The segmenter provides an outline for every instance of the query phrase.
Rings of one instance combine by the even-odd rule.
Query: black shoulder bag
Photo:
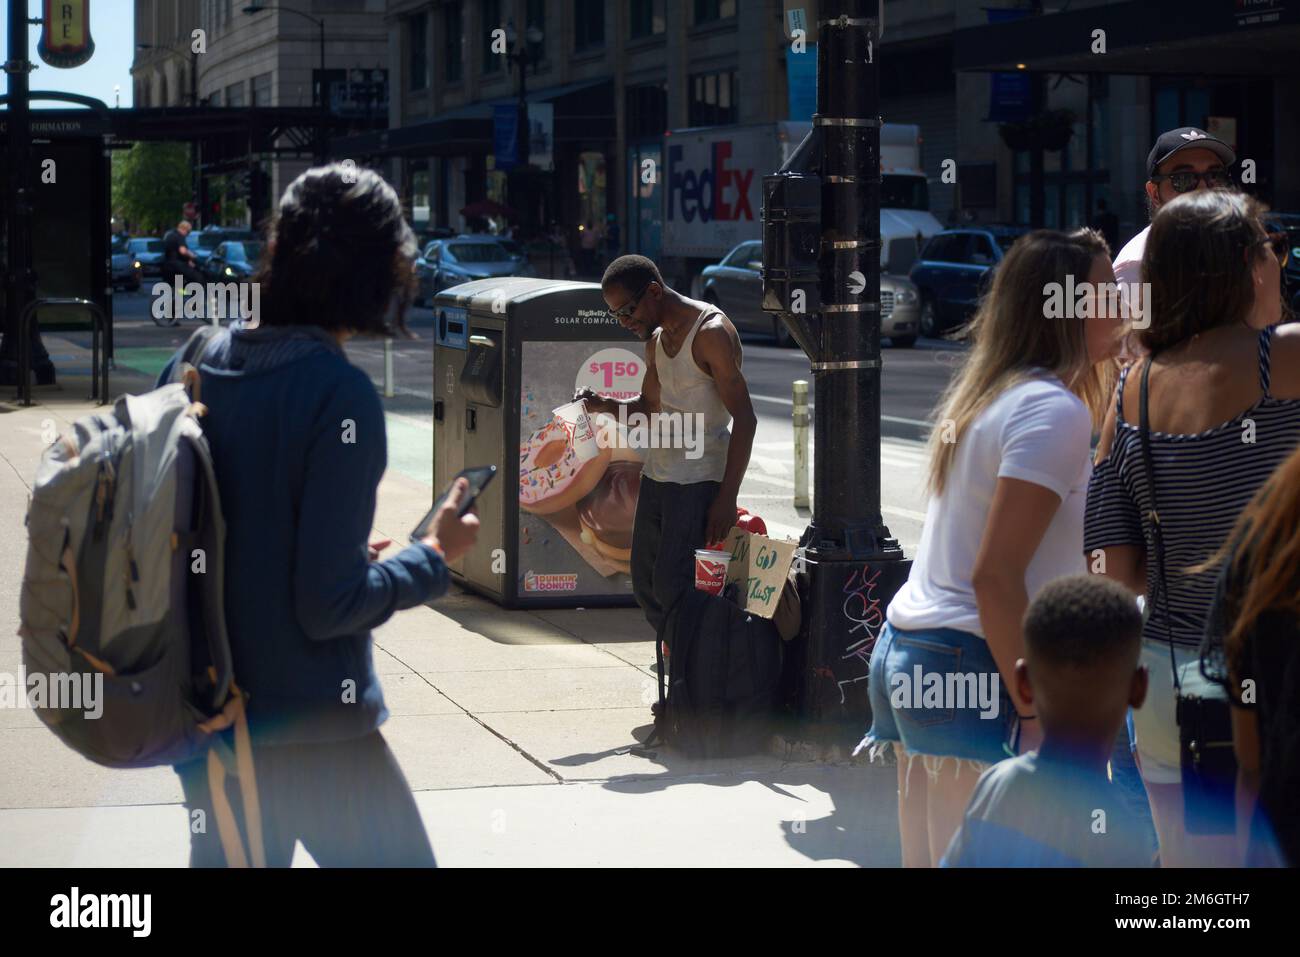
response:
[[[1148,378],[1154,355],[1146,361],[1140,381],[1139,416],[1141,448],[1149,499],[1149,551],[1156,563],[1157,594],[1169,643],[1181,753],[1181,774],[1184,805],[1184,828],[1188,833],[1201,834],[1227,833],[1235,829],[1235,783],[1237,767],[1232,739],[1231,714],[1227,699],[1216,694],[1212,686],[1206,685],[1207,694],[1185,689],[1179,675],[1168,605],[1163,533],[1155,496],[1156,488],[1148,416]],[[1191,663],[1199,670],[1199,661]]]

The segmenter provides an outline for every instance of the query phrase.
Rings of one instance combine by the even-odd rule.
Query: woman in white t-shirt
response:
[[[942,858],[981,772],[995,761],[1035,748],[1040,737],[1032,707],[1020,699],[1011,676],[1023,650],[1021,620],[1031,598],[1049,579],[1085,571],[1081,548],[1092,435],[1100,425],[1114,383],[1114,355],[1120,331],[1108,247],[1092,229],[1066,233],[1043,230],[1020,238],[1004,258],[971,326],[972,348],[940,403],[930,447],[930,498],[921,542],[909,578],[891,602],[871,660],[869,684],[874,723],[859,748],[892,742],[899,760],[899,812],[904,866],[933,866]]]

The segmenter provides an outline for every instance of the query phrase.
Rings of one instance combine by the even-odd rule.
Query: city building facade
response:
[[[135,0],[136,54],[132,69],[136,107],[198,106],[214,110],[277,107],[319,108],[336,117],[388,115],[388,49],[383,0]],[[243,156],[218,156],[205,159],[204,181],[216,179],[211,194],[237,197],[247,188]],[[305,159],[253,158],[273,198],[309,164]],[[250,215],[241,202],[242,216]]]

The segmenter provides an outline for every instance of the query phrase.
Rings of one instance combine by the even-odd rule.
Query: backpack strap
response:
[[[203,325],[193,333],[185,345],[172,373],[172,382],[182,382],[192,402],[200,403],[200,388],[201,382],[198,369],[212,342],[221,331],[219,326]]]
[[[1149,375],[1154,358],[1153,354],[1147,358],[1141,374],[1139,398],[1139,437],[1149,502],[1147,517],[1150,524],[1150,554],[1155,558],[1157,592],[1155,597],[1164,616],[1166,633],[1169,646],[1175,696],[1179,696],[1181,692],[1171,620],[1168,605],[1168,589],[1165,564],[1163,529],[1156,502],[1156,479],[1150,441],[1151,432],[1148,415]]]
[[[216,731],[234,725],[235,745],[233,752],[220,735],[214,733],[207,759],[209,788],[220,839],[228,867],[247,868],[250,855],[253,867],[266,868],[265,849],[250,735],[248,727],[244,694],[232,683],[231,696],[221,714],[200,726],[203,730]],[[245,823],[247,827],[249,854],[245,853],[244,844],[225,787],[227,770],[232,770],[239,783]]]

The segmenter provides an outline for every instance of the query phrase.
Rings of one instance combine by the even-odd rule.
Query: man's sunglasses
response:
[[[611,309],[607,310],[608,315],[617,321],[630,316],[636,309],[649,288],[649,282],[643,289],[625,304],[617,309]]]
[[[1233,182],[1231,174],[1225,169],[1212,169],[1202,173],[1191,171],[1179,171],[1167,174],[1158,174],[1151,177],[1152,181],[1157,182],[1167,179],[1176,193],[1186,193],[1196,188],[1198,182],[1203,181],[1208,188],[1220,188],[1228,186]]]

